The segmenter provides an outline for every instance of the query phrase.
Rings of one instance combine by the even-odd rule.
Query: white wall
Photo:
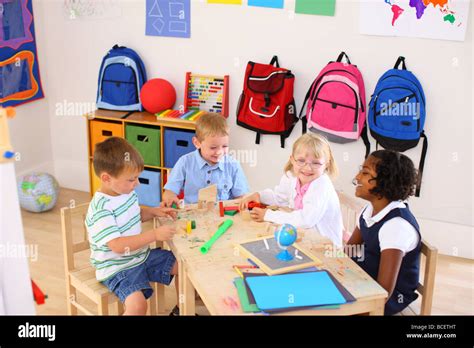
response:
[[[364,76],[367,95],[370,96],[378,78],[385,70],[392,67],[397,57],[403,54],[407,59],[407,66],[415,72],[424,87],[427,103],[426,131],[429,137],[429,147],[425,167],[421,197],[411,199],[411,206],[422,226],[424,235],[445,253],[472,257],[473,194],[472,93],[472,17],[469,21],[465,42],[367,36],[358,34],[359,9],[357,1],[337,0],[336,17],[328,17],[291,14],[295,1],[287,0],[285,11],[241,6],[208,5],[205,1],[192,0],[192,39],[169,38],[145,36],[145,1],[119,1],[123,15],[107,19],[71,20],[64,14],[63,1],[34,1],[35,17],[43,82],[49,103],[49,121],[55,173],[62,186],[88,190],[86,133],[85,120],[78,115],[56,116],[56,103],[72,102],[86,103],[95,101],[98,70],[103,55],[116,43],[130,47],[138,51],[145,63],[149,78],[158,77],[167,79],[176,87],[178,95],[177,106],[183,102],[184,75],[186,71],[216,75],[230,74],[231,147],[236,150],[256,150],[258,157],[257,166],[243,165],[253,191],[277,183],[292,146],[280,150],[278,136],[263,136],[261,146],[254,145],[254,133],[235,125],[235,107],[243,85],[243,77],[247,61],[267,62],[273,54],[279,55],[282,66],[292,69],[296,76],[295,96],[298,108],[311,82],[329,60],[334,60],[342,49],[348,53],[352,62],[358,65]],[[333,149],[342,174],[336,181],[337,188],[353,194],[351,181],[364,155],[364,145],[360,142],[347,145],[334,144]],[[417,164],[421,147],[406,152]],[[299,124],[287,142],[289,146],[302,132]],[[30,110],[30,119],[35,118],[34,112]]]
[[[52,173],[54,168],[51,139],[49,109],[47,101],[44,99],[23,105],[17,108],[15,118],[9,120],[10,135],[12,146],[17,155],[18,161],[14,163],[17,176],[25,174],[32,171],[40,171]]]
[[[48,62],[48,52],[45,52],[45,46],[47,34],[45,26],[41,25],[37,26],[35,21],[36,43],[43,89],[47,98],[42,99],[22,105],[16,108],[16,115],[14,119],[9,120],[10,136],[12,145],[14,150],[17,154],[17,162],[15,162],[15,169],[17,176],[25,174],[32,171],[43,171],[53,173],[54,169],[51,136],[49,98],[48,99],[49,81],[47,72]],[[36,20],[36,10],[42,10],[41,6],[34,6],[33,10]]]

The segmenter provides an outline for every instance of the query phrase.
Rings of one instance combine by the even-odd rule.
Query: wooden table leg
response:
[[[155,316],[157,313],[157,300],[156,283],[152,283],[153,293],[151,297],[149,298],[148,305],[147,314],[153,316]]]
[[[109,315],[109,309],[108,300],[108,296],[102,296],[100,299],[98,306],[98,315],[102,315],[104,316]]]
[[[193,285],[187,274],[185,263],[181,259],[180,264],[179,274],[180,276],[179,280],[180,294],[180,315],[195,315],[195,290]]]
[[[119,316],[123,315],[124,311],[124,307],[122,303],[121,304],[120,300],[117,300],[116,305],[117,315]]]
[[[184,314],[184,302],[185,296],[184,291],[184,287],[183,287],[185,280],[184,280],[186,276],[183,265],[184,265],[184,261],[180,258],[177,258],[178,266],[178,273],[179,287],[178,291],[179,293],[178,304],[180,312],[180,316]]]
[[[163,284],[159,283],[155,283],[155,287],[154,288],[156,295],[156,313],[159,314],[163,314],[165,311],[165,287]],[[158,248],[165,249],[165,247],[164,243],[160,241],[156,241],[155,243],[155,247]],[[156,228],[158,227],[156,222],[154,222],[154,227]]]
[[[156,296],[157,304],[156,310],[158,314],[163,314],[165,311],[165,288],[163,284],[157,283],[156,284],[155,288],[156,292]]]
[[[384,315],[385,299],[381,299],[377,300],[374,300],[375,305],[374,306],[373,310],[368,313],[368,314],[372,316],[375,315],[382,316]]]

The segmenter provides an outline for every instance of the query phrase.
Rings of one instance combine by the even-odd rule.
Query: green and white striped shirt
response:
[[[125,194],[117,196],[110,196],[100,192],[96,192],[90,203],[85,222],[88,233],[91,250],[90,260],[94,268],[96,268],[96,278],[100,281],[104,281],[119,272],[136,266],[144,262],[147,258],[150,251],[148,246],[132,251],[127,251],[122,254],[113,252],[106,243],[116,238],[137,235],[141,233],[141,217],[137,194],[133,191],[129,194]]]

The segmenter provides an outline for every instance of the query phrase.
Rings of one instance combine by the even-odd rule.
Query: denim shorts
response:
[[[152,249],[149,254],[146,260],[141,264],[132,268],[121,271],[110,278],[102,282],[109,290],[119,297],[120,301],[124,303],[126,298],[134,292],[141,290],[147,300],[153,294],[153,290],[149,282],[158,282],[167,285],[169,285],[173,278],[171,272],[176,260],[171,251],[159,249]]]

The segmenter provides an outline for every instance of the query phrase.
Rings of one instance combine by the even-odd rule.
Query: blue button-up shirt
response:
[[[244,195],[249,192],[247,180],[239,163],[229,155],[224,155],[218,163],[212,166],[201,157],[198,149],[179,158],[170,174],[164,189],[172,191],[178,195],[184,187],[184,199],[185,203],[197,203],[199,190],[213,184],[217,185],[218,201],[227,200]]]

